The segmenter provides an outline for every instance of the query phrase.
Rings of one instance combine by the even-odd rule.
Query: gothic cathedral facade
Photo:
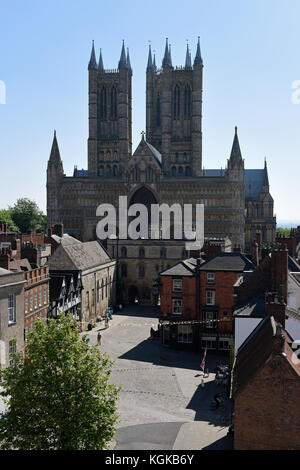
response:
[[[171,49],[167,39],[161,68],[157,68],[155,59],[150,46],[146,74],[146,136],[143,135],[138,147],[132,153],[132,71],[128,49],[126,54],[123,42],[118,68],[113,70],[104,69],[101,51],[97,62],[93,43],[88,69],[89,81],[89,115],[88,170],[79,170],[75,167],[73,176],[65,176],[55,133],[47,170],[47,218],[49,227],[58,222],[63,223],[66,232],[83,241],[95,240],[97,221],[96,210],[100,203],[109,203],[118,208],[119,196],[127,196],[129,205],[135,202],[146,204],[190,204],[203,203],[205,210],[205,238],[230,238],[233,248],[246,252],[251,252],[251,245],[258,232],[262,243],[271,243],[275,240],[276,220],[273,214],[273,200],[270,194],[266,161],[263,169],[245,170],[236,128],[231,153],[225,169],[204,169],[202,163],[202,86],[203,64],[199,39],[193,64],[188,46],[184,67],[172,66]],[[121,298],[123,302],[134,301],[153,302],[154,288],[159,273],[185,256],[184,240],[116,240],[108,241],[106,246],[111,255],[117,259]]]

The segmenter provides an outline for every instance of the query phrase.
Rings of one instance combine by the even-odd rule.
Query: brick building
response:
[[[201,347],[209,349],[228,350],[234,341],[234,325],[233,321],[234,299],[234,286],[240,277],[247,275],[253,271],[255,267],[247,257],[240,253],[226,253],[222,252],[202,264],[199,269],[200,273],[200,288],[201,332]]]
[[[25,273],[24,296],[25,332],[32,328],[34,322],[36,318],[45,319],[47,318],[49,303],[49,272],[47,266],[33,268]]]
[[[177,345],[184,342],[194,349],[205,348],[215,350],[228,350],[233,343],[233,335],[234,285],[239,277],[254,270],[254,266],[250,260],[240,253],[226,253],[222,252],[205,262],[199,258],[189,258],[160,273],[160,293],[161,321],[163,325],[163,344]]]
[[[232,394],[234,401],[234,450],[300,450],[300,441],[299,437],[300,425],[300,411],[299,407],[300,385],[300,361],[291,337],[271,315],[262,320],[240,347],[237,353],[233,371]]]
[[[199,324],[191,322],[199,321],[199,301],[197,297],[199,290],[197,284],[199,283],[198,279],[197,262],[200,266],[201,259],[190,258],[176,264],[168,269],[160,273],[160,304],[161,314],[160,319],[162,323],[162,340],[165,345],[169,344],[174,346],[183,344],[187,347],[197,349],[199,344]]]

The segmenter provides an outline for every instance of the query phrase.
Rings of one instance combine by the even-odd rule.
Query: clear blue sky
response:
[[[45,212],[46,206],[46,170],[54,129],[56,130],[65,172],[71,176],[75,163],[80,168],[87,168],[88,111],[87,68],[93,38],[97,53],[102,48],[105,68],[116,68],[119,59],[122,39],[129,48],[133,73],[133,143],[135,148],[145,127],[145,72],[149,40],[156,51],[157,65],[161,64],[166,36],[172,46],[173,65],[184,65],[187,38],[194,58],[197,38],[200,34],[204,69],[203,122],[203,163],[205,168],[224,168],[231,149],[235,124],[238,128],[241,149],[247,168],[263,168],[265,155],[268,163],[271,190],[275,203],[275,210],[279,220],[300,220],[298,188],[300,177],[300,105],[292,104],[292,82],[300,79],[300,0],[191,0],[187,2],[176,0],[129,1],[75,0],[2,0],[0,4],[1,23],[0,32],[0,79],[6,83],[6,105],[0,104],[0,180],[1,184],[0,209],[14,203],[17,198],[25,196],[34,199]]]

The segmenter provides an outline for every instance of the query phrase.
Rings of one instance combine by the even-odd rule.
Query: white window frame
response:
[[[183,325],[178,325],[177,336],[178,343],[187,343],[191,344],[193,341],[193,334],[192,325],[187,325],[181,324]]]
[[[16,323],[16,309],[15,294],[9,294],[8,299],[8,322],[9,324],[13,324]]]
[[[215,311],[205,311],[204,314],[205,328],[209,328],[212,329],[217,327],[218,313]]]
[[[175,315],[182,315],[182,299],[172,299],[172,314]]]
[[[14,360],[12,356],[15,354],[16,354],[17,349],[16,344],[16,340],[14,339],[10,339],[9,342],[9,364],[10,366],[14,364]]]
[[[182,279],[180,278],[181,279],[177,278],[174,278],[173,281],[173,292],[182,292]]]
[[[210,284],[214,284],[215,282],[215,273],[213,272],[207,272],[207,283]]]
[[[213,290],[206,290],[206,305],[209,305],[214,306],[215,304],[215,291]],[[211,299],[209,302],[209,294],[211,294]]]

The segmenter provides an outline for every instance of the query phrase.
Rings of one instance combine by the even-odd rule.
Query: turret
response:
[[[88,70],[97,69],[97,63],[95,53],[94,45],[94,41],[92,41],[92,48],[90,60],[88,66]]]
[[[54,134],[50,156],[48,161],[47,174],[47,179],[56,179],[60,176],[64,174],[63,168],[63,164],[61,158],[56,135],[56,131],[54,129]]]

